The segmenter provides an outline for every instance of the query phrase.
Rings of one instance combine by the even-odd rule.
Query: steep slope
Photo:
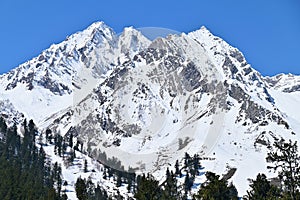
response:
[[[280,74],[273,77],[266,77],[264,78],[266,82],[268,85],[270,93],[275,100],[275,102],[280,111],[283,112],[284,115],[290,123],[295,133],[299,133],[300,129],[300,113],[297,108],[298,108],[300,96],[300,76],[298,76],[290,74]]]

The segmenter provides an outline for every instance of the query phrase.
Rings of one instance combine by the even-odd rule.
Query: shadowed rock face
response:
[[[1,112],[0,117],[1,117],[5,120],[8,125],[20,124],[24,121],[25,117],[24,114],[19,112],[9,100],[0,100],[0,108]]]
[[[234,58],[241,63],[245,60],[244,56],[241,54],[242,53],[237,50],[233,50],[235,51],[230,51],[230,56]]]
[[[190,92],[191,91],[199,87],[200,85],[201,74],[200,73],[195,66],[195,64],[191,62],[187,64],[187,65],[182,71],[181,75],[183,76],[182,82],[186,90]]]
[[[300,91],[300,85],[295,85],[290,88],[287,88],[283,89],[283,92],[291,93],[292,92]]]

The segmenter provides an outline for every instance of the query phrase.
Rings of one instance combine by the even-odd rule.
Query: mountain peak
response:
[[[140,32],[136,30],[133,26],[128,26],[130,27],[125,27],[123,32],[133,32],[131,31],[136,32]]]
[[[96,22],[95,22],[90,25],[89,26],[87,29],[96,29],[97,27],[97,29],[108,26],[102,21],[98,21]]]
[[[202,25],[199,29],[189,32],[188,35],[192,34],[197,35],[201,34],[201,35],[205,34],[210,36],[214,36],[211,32],[206,26]]]
[[[146,38],[140,31],[136,29],[132,26],[128,27],[125,27],[123,31],[120,35],[120,38],[124,39],[124,38],[128,37],[132,37],[133,36]]]
[[[209,31],[206,27],[207,26],[202,25],[200,29],[200,30],[204,30]]]
[[[133,54],[133,53],[148,47],[150,45],[151,41],[144,36],[141,32],[135,29],[131,26],[132,27],[128,27],[124,28],[124,31],[119,35],[118,42],[118,47],[120,51],[120,53],[125,53]]]

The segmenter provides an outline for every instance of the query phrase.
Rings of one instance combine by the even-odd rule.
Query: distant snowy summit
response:
[[[293,75],[280,75],[272,77],[264,77],[249,64],[242,53],[236,48],[231,46],[219,37],[215,36],[205,27],[192,32],[159,37],[151,41],[138,30],[132,27],[125,28],[121,34],[117,34],[109,27],[102,22],[96,22],[83,31],[73,34],[61,43],[52,45],[38,56],[5,74],[0,76],[0,102],[1,114],[4,118],[11,119],[11,123],[21,123],[24,118],[33,119],[42,132],[48,129],[63,136],[74,135],[83,145],[83,151],[88,155],[109,165],[107,158],[116,157],[125,169],[133,168],[140,172],[150,172],[161,178],[165,175],[165,170],[179,158],[184,157],[185,152],[211,158],[203,163],[204,168],[224,175],[229,168],[238,168],[231,179],[236,185],[239,193],[244,194],[247,189],[247,180],[256,176],[259,171],[267,174],[265,156],[273,141],[282,137],[299,141],[300,125],[300,114],[298,107],[300,100],[300,77]]]

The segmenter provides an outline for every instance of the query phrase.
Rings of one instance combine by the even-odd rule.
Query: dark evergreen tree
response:
[[[7,125],[5,121],[1,116],[0,118],[0,132],[2,133],[6,133],[7,129]]]
[[[87,173],[88,172],[87,161],[85,158],[84,163],[84,173]]]
[[[166,180],[163,185],[162,196],[161,195],[161,200],[176,200],[180,199],[179,187],[178,189],[177,185],[177,181],[176,177],[173,173],[172,170],[168,177],[167,175],[167,177]]]
[[[63,150],[63,137],[61,135],[57,134],[56,134],[54,138],[55,152],[60,156],[62,156]]]
[[[98,184],[97,187],[95,189],[95,195],[94,200],[105,200],[109,199],[106,191],[102,189],[101,188]]]
[[[268,181],[266,176],[263,174],[258,174],[256,180],[252,180],[250,186],[251,190],[247,192],[248,196],[247,194],[249,200],[257,200],[278,199],[281,197],[281,193],[280,189],[272,185],[271,185],[270,181]]]
[[[103,189],[97,184],[97,187],[95,187],[95,186],[90,178],[87,180],[80,177],[79,177],[76,182],[75,187],[76,195],[79,200],[107,200],[109,199],[106,191]],[[116,199],[115,197],[114,199]]]
[[[84,179],[81,179],[81,177],[79,177],[76,182],[75,185],[75,189],[77,198],[80,200],[87,200],[88,196],[88,193],[86,184]]]
[[[184,183],[184,187],[185,193],[186,193],[191,190],[191,189],[193,185],[193,177],[190,177],[190,175],[187,170]]]
[[[69,137],[69,145],[72,149],[73,147],[73,134],[71,133]]]
[[[192,165],[193,169],[191,171],[193,177],[198,176],[199,174],[199,169],[201,168],[200,159],[199,155],[197,154],[195,154],[192,161],[193,167]]]
[[[107,168],[108,176],[109,180],[112,176],[113,178],[113,169],[109,167]]]
[[[180,178],[182,176],[181,171],[179,168],[179,162],[180,161],[176,160],[175,167],[175,173],[177,176],[178,174]]]
[[[78,140],[76,144],[73,148],[74,150],[79,151],[79,145]]]
[[[268,168],[278,172],[278,173],[280,180],[282,180],[284,188],[283,188],[285,192],[289,195],[291,199],[296,200],[297,196],[299,195],[299,191],[297,190],[300,186],[300,162],[299,164],[300,157],[298,153],[298,151],[297,142],[292,142],[290,139],[288,143],[283,139],[279,140],[274,142],[274,150],[268,153],[267,160],[269,162],[274,164],[270,166],[268,166]]]
[[[69,165],[73,163],[75,158],[76,158],[76,154],[74,149],[73,151],[72,148],[69,153],[68,159],[68,163]]]
[[[184,161],[184,167],[186,168],[190,165],[190,161],[191,159],[190,155],[186,152],[185,154]]]
[[[161,188],[159,187],[159,183],[153,177],[148,174],[147,177],[144,175],[142,176],[138,176],[137,181],[137,190],[134,196],[137,200],[159,200],[161,197]]]
[[[116,182],[116,186],[119,187],[122,185],[122,177],[120,172],[118,171],[116,174],[116,178],[117,178]]]
[[[228,185],[227,181],[224,180],[219,178],[219,176],[211,172],[207,172],[206,175],[207,181],[201,185],[200,189],[196,195],[194,195],[195,200],[196,199],[207,200],[211,200],[215,199],[220,200],[238,200],[237,191],[235,187],[232,184]]]
[[[59,195],[61,193],[62,183],[62,170],[60,164],[59,166],[57,162],[56,161],[53,168],[53,172],[52,176],[55,183],[56,181],[57,190]]]
[[[166,173],[166,179],[168,179],[171,175],[169,169],[170,168],[167,168]]]
[[[68,198],[65,192],[62,194],[61,200],[68,200]]]

